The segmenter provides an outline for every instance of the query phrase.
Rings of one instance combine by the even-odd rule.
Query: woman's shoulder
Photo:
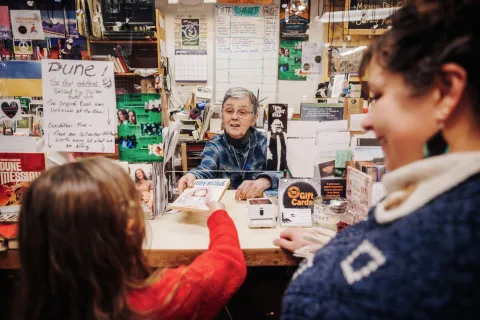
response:
[[[224,147],[225,143],[224,138],[225,134],[223,133],[222,133],[215,136],[206,143],[206,146],[217,147],[217,148]]]
[[[477,173],[462,182],[439,195],[427,203],[422,207],[414,211],[411,215],[417,213],[421,213],[425,215],[432,215],[432,220],[438,220],[442,222],[449,221],[463,221],[462,216],[470,216],[480,222],[480,215],[478,215],[478,209],[480,205],[480,173]]]

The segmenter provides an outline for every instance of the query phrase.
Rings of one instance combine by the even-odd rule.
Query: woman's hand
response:
[[[267,178],[261,178],[253,181],[251,180],[247,180],[242,183],[238,188],[235,195],[235,200],[243,200],[253,198],[263,197],[263,192],[271,186],[271,181]]]
[[[304,235],[307,231],[306,229],[298,228],[288,228],[280,233],[280,239],[275,239],[273,243],[278,246],[289,251],[293,252],[298,249],[305,246],[314,244],[314,243],[304,239]]]
[[[178,193],[181,194],[182,194],[185,189],[188,188],[192,188],[194,185],[195,180],[196,182],[196,177],[192,173],[188,173],[182,177],[178,182]]]

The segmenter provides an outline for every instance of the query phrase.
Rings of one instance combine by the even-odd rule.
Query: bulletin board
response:
[[[217,5],[215,9],[215,55],[215,102],[221,101],[229,87],[245,87],[255,94],[259,93],[259,99],[264,103],[275,103],[278,68],[278,21],[279,17],[278,6],[223,6]]]

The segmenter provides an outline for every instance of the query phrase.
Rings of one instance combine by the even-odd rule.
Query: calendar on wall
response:
[[[176,50],[175,57],[175,81],[186,82],[206,82],[208,70],[207,69],[207,57],[206,50],[196,50],[194,51],[180,52],[184,50]]]
[[[175,73],[174,77],[176,82],[207,82],[207,46],[206,48],[207,34],[206,19],[205,15],[177,15],[175,18]]]

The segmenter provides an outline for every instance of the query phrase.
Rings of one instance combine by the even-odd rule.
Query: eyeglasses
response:
[[[223,109],[223,113],[228,116],[231,117],[236,113],[239,119],[240,118],[244,119],[247,118],[250,114],[254,113],[252,111],[240,110],[236,111],[233,109]]]

